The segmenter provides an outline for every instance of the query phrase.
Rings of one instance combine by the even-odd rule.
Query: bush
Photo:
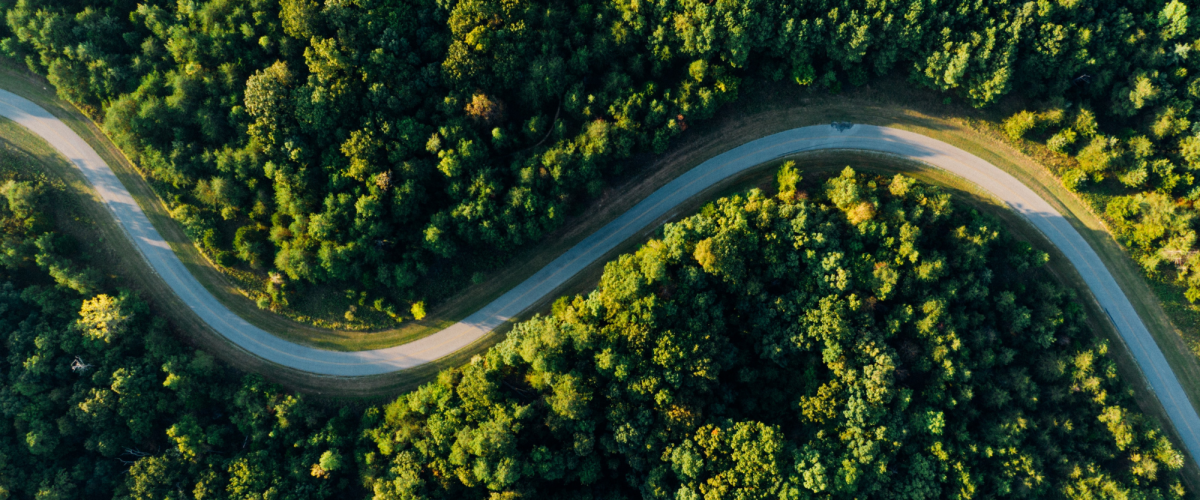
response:
[[[1067,116],[1066,110],[1056,107],[1044,111],[1038,114],[1036,120],[1039,127],[1056,127],[1061,125]]]
[[[1108,171],[1120,157],[1119,141],[1115,138],[1100,136],[1095,136],[1090,143],[1081,150],[1077,156],[1080,168],[1086,173],[1094,175],[1100,175]]]
[[[1048,140],[1046,144],[1049,149],[1060,154],[1069,154],[1070,147],[1075,143],[1077,136],[1074,130],[1068,128],[1061,130],[1055,134]]]
[[[268,250],[267,239],[267,228],[260,225],[252,226],[247,226],[239,227],[235,234],[234,243],[234,247],[238,258],[245,262],[253,268],[257,269],[262,267],[263,263],[263,254]]]
[[[1013,115],[1003,122],[1003,126],[1006,133],[1012,140],[1017,140],[1022,138],[1037,127],[1037,115],[1029,111],[1023,111]]]
[[[1079,169],[1068,169],[1061,176],[1063,186],[1072,192],[1076,191],[1086,183],[1088,177],[1087,173]]]
[[[1189,136],[1179,141],[1180,156],[1188,163],[1187,167],[1194,170],[1200,168],[1200,137],[1194,136]]]
[[[1128,187],[1138,187],[1144,184],[1148,178],[1148,171],[1144,162],[1138,164],[1118,174],[1118,180],[1124,185]]]
[[[1095,136],[1098,132],[1098,125],[1094,114],[1090,109],[1082,108],[1076,115],[1072,128],[1080,135],[1086,137]]]
[[[216,249],[218,250],[213,251],[213,260],[218,266],[225,267],[230,267],[236,264],[237,260],[238,260],[232,252]]]
[[[795,196],[798,184],[802,178],[795,167],[795,161],[789,161],[784,163],[777,173],[778,196],[784,200],[792,200]]]
[[[181,224],[186,234],[194,241],[202,243],[206,235],[213,234],[213,230],[212,223],[203,214],[202,210],[194,206],[187,204],[179,204],[169,212],[170,216]]]
[[[1135,198],[1131,196],[1118,196],[1110,199],[1106,206],[1105,213],[1114,221],[1125,223],[1127,219],[1137,214],[1139,210],[1139,204]]]

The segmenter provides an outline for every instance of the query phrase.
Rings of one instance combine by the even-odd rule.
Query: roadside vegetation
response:
[[[862,176],[848,168],[813,192],[795,190],[798,174],[786,165],[779,173],[779,195],[772,200],[757,191],[721,200],[664,229],[661,237],[609,264],[595,292],[558,302],[552,315],[525,322],[486,355],[384,408],[372,433],[378,449],[363,456],[366,476],[388,479],[374,490],[386,498],[538,497],[753,498],[1123,497],[1183,495],[1183,489],[1156,475],[1183,465],[1160,432],[1128,410],[1130,390],[1119,382],[1106,345],[1082,327],[1082,311],[1071,293],[1047,280],[1036,280],[1047,256],[997,230],[996,221],[956,207],[946,194],[905,177]],[[1126,449],[1125,439],[1139,439],[1158,451],[1154,480],[1110,468]]]
[[[287,486],[289,491],[333,491],[358,482],[333,463],[350,450],[359,412],[349,408],[340,411],[311,403],[255,376],[228,368],[211,355],[176,340],[174,327],[155,314],[138,292],[123,287],[129,278],[110,274],[122,270],[104,237],[125,238],[120,232],[108,233],[94,221],[70,175],[60,176],[20,142],[5,142],[0,150],[0,499],[182,498],[247,498]],[[20,128],[6,122],[6,139],[20,135]],[[311,466],[325,464],[323,478],[312,478]]]
[[[941,190],[906,177],[857,174],[851,170],[805,182],[791,163],[780,169],[775,197],[757,190],[721,199],[661,231],[659,237],[608,264],[595,291],[559,300],[551,313],[517,325],[506,340],[463,366],[444,370],[435,381],[386,405],[332,408],[230,369],[205,352],[182,345],[134,292],[113,287],[87,245],[55,230],[57,186],[6,170],[0,185],[0,322],[3,339],[0,349],[0,497],[9,498],[542,498],[863,497],[1183,497],[1178,473],[1185,460],[1156,423],[1135,411],[1131,389],[1119,378],[1107,344],[1087,328],[1075,295],[1045,274],[1046,255],[1008,236],[997,221],[957,203]]]
[[[1175,497],[1182,458],[1152,421],[1137,413],[1104,343],[1087,331],[1074,297],[1045,274],[1042,255],[1008,238],[995,221],[947,201],[938,190],[904,180],[852,174],[802,186],[782,175],[779,198],[753,193],[717,201],[606,268],[597,291],[557,302],[552,314],[519,324],[502,344],[388,406],[332,409],[233,370],[180,340],[108,266],[102,242],[65,226],[62,186],[0,167],[1,280],[0,498],[132,498],[557,497],[882,496]],[[6,16],[0,52],[50,80],[59,95],[93,118],[132,161],[191,241],[256,307],[321,328],[368,330],[400,327],[384,337],[342,335],[328,346],[376,347],[427,334],[523,276],[512,263],[637,172],[630,171],[732,102],[766,80],[830,93],[900,79],[948,102],[992,107],[1008,95],[1029,106],[982,129],[1041,144],[1041,162],[1098,214],[1152,282],[1193,353],[1200,356],[1200,255],[1196,240],[1200,128],[1192,114],[1200,94],[1197,30],[1184,3],[1091,1],[936,7],[921,2],[821,5],[739,2],[514,2],[0,0]],[[463,288],[494,280],[499,285],[462,297]],[[307,329],[284,337],[324,343]]]
[[[6,11],[8,35],[0,49],[51,80],[62,96],[90,114],[138,165],[194,243],[260,306],[317,325],[352,329],[381,328],[437,308],[469,283],[482,281],[598,196],[634,154],[663,151],[671,139],[736,98],[745,80],[762,78],[833,90],[867,84],[886,74],[902,73],[914,83],[976,106],[987,106],[1012,93],[1053,104],[1011,120],[1012,134],[1053,139],[1054,148],[1082,159],[1079,168],[1061,173],[1071,186],[1082,190],[1119,177],[1132,187],[1112,211],[1142,230],[1118,230],[1148,269],[1195,282],[1194,243],[1188,236],[1193,157],[1188,145],[1197,59],[1186,5],[1179,2],[1080,2],[962,6],[950,11],[915,2],[830,7],[737,2],[539,3],[319,1],[110,2],[17,0]]]
[[[1169,97],[1136,127],[1125,127],[1106,134],[1097,128],[1093,113],[1086,108],[1073,111],[1062,108],[1063,101],[1045,103],[1035,107],[1038,111],[1020,111],[1004,121],[1001,126],[1010,139],[1034,141],[1044,146],[1053,156],[1042,162],[1055,171],[1066,188],[1076,193],[1105,224],[1108,229],[1156,287],[1156,294],[1171,311],[1192,354],[1200,357],[1200,308],[1196,303],[1200,296],[1200,251],[1196,239],[1200,183],[1196,183],[1195,176],[1200,167],[1200,122],[1193,127],[1189,112],[1179,112],[1183,108],[1190,108],[1190,101]],[[1195,97],[1200,97],[1200,81],[1195,81]]]

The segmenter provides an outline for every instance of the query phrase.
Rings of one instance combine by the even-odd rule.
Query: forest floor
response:
[[[1013,145],[996,132],[995,125],[1008,111],[1003,104],[996,109],[981,111],[942,102],[931,92],[913,89],[901,80],[887,80],[838,94],[772,84],[750,85],[738,102],[726,107],[715,118],[691,127],[663,156],[630,158],[625,170],[632,174],[614,181],[604,194],[541,245],[514,257],[514,263],[434,310],[428,320],[385,332],[342,332],[310,327],[260,309],[238,291],[192,245],[135,168],[88,118],[59,100],[46,82],[19,69],[0,68],[0,86],[22,95],[51,111],[87,140],[113,168],[194,275],[226,305],[251,322],[282,337],[325,348],[356,350],[396,345],[429,334],[473,312],[672,179],[706,159],[732,147],[778,131],[837,120],[889,126],[924,134],[960,147],[1013,174],[1063,213],[1103,258],[1159,344],[1193,402],[1200,401],[1200,368],[1176,324],[1196,325],[1200,312],[1168,294],[1179,292],[1161,283],[1150,283],[1082,200],[1065,190],[1043,163],[1055,160],[1029,143]],[[503,338],[502,330],[462,353],[418,369],[367,378],[316,377],[270,365],[233,347],[206,327],[150,272],[75,171],[34,136],[7,122],[0,125],[0,135],[8,147],[26,151],[77,193],[89,228],[63,229],[107,246],[101,267],[111,278],[149,295],[158,310],[170,319],[192,343],[213,352],[240,369],[259,372],[291,388],[340,397],[365,398],[386,397],[431,379],[442,368],[459,364]],[[773,180],[773,166],[768,165],[710,189],[664,219],[678,219],[714,198]],[[870,160],[850,153],[827,153],[820,157],[803,157],[800,166],[811,172],[848,164],[880,171],[899,168],[897,161]],[[556,296],[585,292],[595,285],[606,257],[523,315],[547,310]],[[971,202],[1007,222],[1010,230],[1035,243],[1042,237],[1008,209],[990,208],[979,198]],[[1114,349],[1123,376],[1135,387],[1146,387],[1125,349]],[[658,223],[614,250],[611,256],[634,249],[657,232]],[[1093,305],[1089,305],[1095,327],[1117,346],[1121,342]],[[1139,403],[1148,414],[1162,415],[1158,401],[1138,389]],[[917,176],[965,192],[970,190],[917,168]],[[1052,266],[1052,273],[1069,284],[1077,284],[1078,275]],[[1175,304],[1169,315],[1159,302]]]

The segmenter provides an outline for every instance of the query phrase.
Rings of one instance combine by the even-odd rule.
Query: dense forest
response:
[[[1048,256],[1008,237],[991,218],[957,207],[945,193],[907,178],[844,173],[804,184],[789,164],[780,171],[777,197],[756,191],[711,203],[701,213],[665,227],[660,237],[608,264],[596,291],[556,302],[553,313],[518,325],[505,341],[460,368],[446,370],[433,382],[382,407],[319,405],[249,375],[240,375],[204,353],[181,345],[133,292],[111,289],[89,260],[87,246],[55,231],[43,210],[64,194],[27,179],[0,182],[0,450],[0,499],[197,499],[674,498],[1182,498],[1178,472],[1185,460],[1153,422],[1139,414],[1103,343],[1087,327],[1072,292],[1038,276]]]
[[[756,191],[712,204],[699,214],[666,227],[661,238],[609,264],[595,292],[557,303],[553,315],[520,324],[501,345],[369,417],[375,449],[360,456],[378,498],[790,498],[1171,498],[1184,494],[1174,474],[1184,459],[1154,427],[1130,409],[1130,390],[1118,381],[1105,345],[1084,328],[1082,311],[1070,292],[1048,281],[1028,279],[1048,256],[1002,234],[993,221],[955,207],[943,192],[907,179],[856,175],[850,168],[825,182],[819,202],[795,189],[796,171],[784,168],[777,199]]]
[[[48,183],[8,175],[0,184],[0,499],[56,500],[110,498],[157,500],[172,498],[336,498],[335,492],[359,487],[353,472],[354,438],[361,412],[314,405],[255,376],[236,373],[205,353],[180,344],[162,318],[151,315],[147,304],[132,291],[114,289],[86,243],[56,230],[49,206],[72,206],[68,193]]]
[[[605,187],[633,153],[663,151],[671,138],[733,99],[747,78],[769,79],[834,90],[892,73],[976,106],[989,106],[1010,93],[1048,103],[1045,108],[1019,114],[1007,124],[1014,137],[1033,136],[1079,161],[1062,176],[1072,189],[1124,189],[1105,210],[1147,269],[1175,274],[1200,298],[1200,259],[1194,232],[1200,145],[1189,119],[1200,93],[1200,56],[1188,57],[1197,40],[1184,2],[1087,0],[1023,2],[829,1],[797,2],[661,0],[620,2],[308,0],[9,0],[2,50],[50,79],[61,95],[90,113],[140,166],[191,237],[218,265],[258,269],[261,307],[282,308],[295,288],[320,282],[361,295],[360,301],[402,319],[413,303],[446,297],[481,270],[502,266],[515,249],[540,239]]]
[[[1179,498],[1183,457],[1137,409],[1104,344],[1089,331],[1073,293],[1037,276],[1047,257],[1006,235],[993,220],[955,205],[944,192],[907,179],[846,173],[806,185],[790,165],[780,171],[778,196],[755,192],[718,201],[608,265],[596,291],[557,302],[552,314],[521,324],[493,350],[382,407],[333,406],[290,393],[182,344],[134,291],[116,289],[88,258],[88,246],[57,231],[46,212],[60,193],[35,181],[4,178],[0,191],[0,498],[680,498]],[[349,287],[380,311],[403,318],[414,304],[446,297],[479,270],[502,265],[514,251],[543,237],[605,188],[633,154],[662,152],[674,136],[733,100],[748,79],[768,79],[834,91],[891,73],[980,108],[1014,93],[1039,104],[1003,123],[1010,137],[1035,139],[1073,160],[1060,176],[1067,188],[1105,196],[1104,214],[1147,271],[1172,274],[1200,300],[1200,259],[1195,234],[1200,136],[1190,117],[1200,92],[1196,29],[1181,1],[946,2],[657,0],[550,2],[419,0],[6,0],[2,51],[50,80],[62,96],[88,113],[139,166],[189,235],[217,265],[253,269],[263,281],[262,307],[286,308],[289,290],[315,283]]]

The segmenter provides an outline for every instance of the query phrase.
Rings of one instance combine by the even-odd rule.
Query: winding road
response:
[[[381,374],[425,364],[466,347],[556,289],[581,270],[688,199],[723,180],[758,165],[790,154],[820,150],[859,150],[883,153],[921,162],[948,171],[981,187],[1025,217],[1068,257],[1117,328],[1193,457],[1200,457],[1200,420],[1168,363],[1126,296],[1095,252],[1061,214],[1017,179],[979,158],[953,146],[922,135],[891,128],[843,123],[797,128],[752,141],[706,161],[651,194],[646,199],[563,254],[534,275],[469,317],[439,332],[410,343],[385,349],[351,352],[328,351],[291,343],[248,323],[221,304],[187,270],[102,158],[78,135],[43,108],[10,92],[0,90],[0,114],[36,133],[79,168],[152,267],[197,315],[232,343],[266,360],[302,371],[329,376],[361,376]]]

